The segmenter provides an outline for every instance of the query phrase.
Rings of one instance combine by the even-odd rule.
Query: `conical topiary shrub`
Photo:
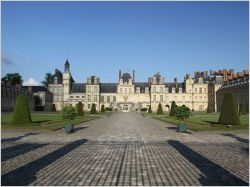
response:
[[[228,92],[224,94],[223,101],[221,109],[220,117],[218,122],[221,124],[239,125],[240,125],[240,121],[237,109],[236,100],[234,94],[232,92]]]
[[[101,112],[105,112],[105,109],[103,104],[101,107]]]
[[[158,115],[162,115],[163,113],[163,111],[161,103],[160,102],[158,106],[157,113]]]
[[[27,96],[23,94],[22,94],[18,96],[17,95],[16,104],[15,102],[15,107],[12,122],[14,124],[27,124],[32,123],[31,117],[30,115],[30,111],[29,109]]]
[[[81,101],[79,101],[77,105],[77,114],[80,116],[84,116],[83,107],[83,105]]]
[[[92,104],[90,112],[90,114],[97,114],[96,105],[97,104]]]
[[[175,102],[176,101],[172,101],[171,105],[171,109],[169,115],[170,116],[175,116],[175,109],[177,106]]]
[[[151,105],[149,105],[148,113],[152,113]]]

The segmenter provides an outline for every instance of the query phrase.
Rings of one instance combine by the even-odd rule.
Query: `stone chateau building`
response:
[[[183,82],[178,83],[176,77],[174,82],[166,82],[164,78],[158,73],[148,78],[148,82],[136,82],[135,77],[135,70],[132,74],[119,72],[118,83],[102,83],[99,77],[94,76],[88,77],[86,83],[75,83],[70,72],[70,65],[68,61],[66,61],[63,74],[57,68],[54,74],[50,80],[48,87],[49,91],[53,93],[53,104],[55,104],[57,110],[61,110],[63,106],[68,105],[75,106],[80,101],[82,102],[85,111],[90,111],[92,103],[96,104],[97,110],[100,110],[102,105],[106,107],[110,107],[114,110],[125,111],[123,112],[134,111],[135,109],[148,108],[151,104],[152,111],[156,111],[159,103],[161,103],[164,111],[168,111],[171,106],[171,102],[175,101],[177,105],[187,105],[191,110],[198,111],[206,111],[208,106],[208,85],[209,81],[207,72],[203,72],[201,73],[197,72],[194,78],[189,75],[186,75]]]

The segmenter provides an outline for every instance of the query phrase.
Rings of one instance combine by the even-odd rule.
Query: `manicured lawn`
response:
[[[197,131],[206,131],[225,130],[247,130],[249,127],[249,115],[240,116],[241,125],[234,125],[230,127],[228,127],[225,125],[218,124],[218,122],[219,114],[205,114],[199,115],[197,114],[187,119],[185,123],[188,125],[188,128]],[[183,122],[177,120],[174,118],[169,118],[171,117],[164,115],[160,115],[160,116],[153,114],[148,115],[151,116],[153,118],[163,121],[173,124],[177,125]]]
[[[31,113],[32,123],[30,124],[11,124],[12,122],[12,117],[13,113],[2,113],[1,116],[1,120],[2,128],[19,129],[31,129],[36,130],[40,129],[45,130],[55,130],[60,129],[64,127],[64,122],[61,117],[61,114],[59,113],[47,113],[43,112],[45,113]],[[102,115],[91,115],[87,114],[84,116],[79,116],[72,122],[74,125],[88,121],[94,119],[98,118]]]

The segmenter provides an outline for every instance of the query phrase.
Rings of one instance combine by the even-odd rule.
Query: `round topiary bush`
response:
[[[171,109],[169,115],[170,116],[175,116],[175,109],[177,106],[175,102],[176,101],[172,101],[171,105]]]
[[[240,121],[237,109],[236,100],[234,94],[232,92],[228,92],[224,94],[221,110],[220,116],[219,117],[219,121],[217,121],[221,124],[232,125],[240,125]]]
[[[187,119],[190,117],[191,113],[189,108],[184,105],[175,107],[175,116],[178,120],[182,120]]]
[[[90,114],[97,114],[96,105],[97,104],[92,104],[90,112]]]
[[[19,95],[18,95],[16,100],[14,112],[12,122],[14,124],[27,124],[32,123],[28,102],[27,96],[23,94]]]
[[[81,101],[79,101],[77,105],[77,114],[80,116],[84,116],[83,105]]]
[[[157,113],[158,115],[162,115],[163,113],[163,111],[161,103],[160,102],[158,106]]]
[[[74,120],[77,114],[74,107],[70,106],[65,106],[64,108],[63,106],[62,113],[62,118],[65,122],[66,121],[70,123],[73,119]]]

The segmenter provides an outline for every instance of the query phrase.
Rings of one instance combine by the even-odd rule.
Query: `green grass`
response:
[[[2,128],[15,129],[21,129],[40,130],[56,130],[60,129],[64,127],[64,122],[61,117],[61,114],[59,113],[39,113],[33,112],[35,113],[31,113],[32,123],[30,124],[10,124],[12,123],[12,119],[13,113],[2,113],[1,116],[1,120]],[[86,114],[85,116],[79,116],[71,123],[74,125],[88,121],[94,119],[101,117],[103,115],[90,115]]]
[[[185,122],[188,126],[189,129],[197,131],[211,131],[230,130],[245,130],[249,129],[249,115],[240,116],[241,125],[234,125],[230,127],[227,127],[227,125],[223,125],[219,124],[218,123],[219,114],[204,114],[200,115],[196,114],[185,121]],[[169,116],[164,115],[160,115],[150,114],[149,116],[155,119],[156,119],[173,124],[177,125],[183,122],[174,118],[170,118]]]

